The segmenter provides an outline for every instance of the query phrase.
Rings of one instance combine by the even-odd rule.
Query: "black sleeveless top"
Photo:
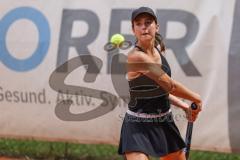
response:
[[[144,75],[140,75],[140,76],[136,78],[129,81],[130,95],[130,100],[128,105],[129,109],[130,110],[134,112],[141,113],[156,114],[163,113],[168,111],[170,107],[170,103],[168,97],[169,97],[169,93],[163,90],[155,81],[148,77]],[[165,57],[161,54],[159,49],[157,48],[156,48],[158,51],[161,57],[162,63],[162,68],[164,72],[166,72],[171,78],[171,70],[169,65]],[[139,46],[135,46],[141,51],[144,52]]]

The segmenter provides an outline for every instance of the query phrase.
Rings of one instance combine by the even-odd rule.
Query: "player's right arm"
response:
[[[166,91],[173,95],[186,99],[187,99],[196,103],[201,106],[201,100],[200,95],[192,91],[177,81],[172,79],[162,70],[161,65],[161,64],[156,63],[147,55],[141,52],[136,50],[133,50],[129,53],[128,58],[128,73],[140,73],[145,75],[152,79],[160,86]]]

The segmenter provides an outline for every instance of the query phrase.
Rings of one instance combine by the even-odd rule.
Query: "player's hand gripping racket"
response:
[[[190,148],[191,146],[191,142],[193,127],[193,122],[188,122],[187,128],[186,137],[185,141],[186,145],[185,151],[186,159],[187,160],[189,159]],[[194,103],[191,104],[191,109],[194,110],[195,110],[199,107]]]

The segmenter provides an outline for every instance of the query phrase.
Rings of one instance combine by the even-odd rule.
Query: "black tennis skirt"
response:
[[[185,143],[182,138],[178,129],[176,126],[171,112],[163,117],[157,118],[141,118],[130,115],[126,112],[122,126],[119,146],[118,153],[123,154],[126,152],[140,152],[144,153],[149,156],[159,157],[164,156],[170,153],[178,151],[185,147]]]

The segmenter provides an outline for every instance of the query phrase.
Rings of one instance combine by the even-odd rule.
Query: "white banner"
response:
[[[109,52],[103,49],[113,33],[122,33],[128,41],[134,41],[131,29],[130,15],[132,10],[141,6],[147,6],[154,9],[160,23],[160,31],[164,38],[168,48],[166,55],[172,69],[172,77],[200,94],[203,99],[203,110],[194,126],[192,145],[194,149],[225,152],[240,152],[240,137],[238,133],[239,123],[238,124],[240,86],[239,81],[240,74],[239,70],[240,64],[240,0],[221,1],[217,0],[208,1],[186,0],[179,1],[175,0],[162,1],[154,0],[145,1],[113,0],[96,1],[90,0],[82,2],[77,0],[68,1],[64,0],[39,1],[27,0],[18,1],[14,0],[4,1],[0,0],[0,71],[1,75],[0,82],[0,137],[7,137],[37,139],[41,139],[53,141],[67,141],[83,143],[101,143],[118,144],[121,124],[127,107],[127,82],[121,80],[124,75],[122,70],[126,56],[128,50],[113,51]],[[187,122],[180,110],[174,109],[175,119],[184,138]],[[68,102],[63,103],[64,99],[71,99],[74,103],[68,107]]]

